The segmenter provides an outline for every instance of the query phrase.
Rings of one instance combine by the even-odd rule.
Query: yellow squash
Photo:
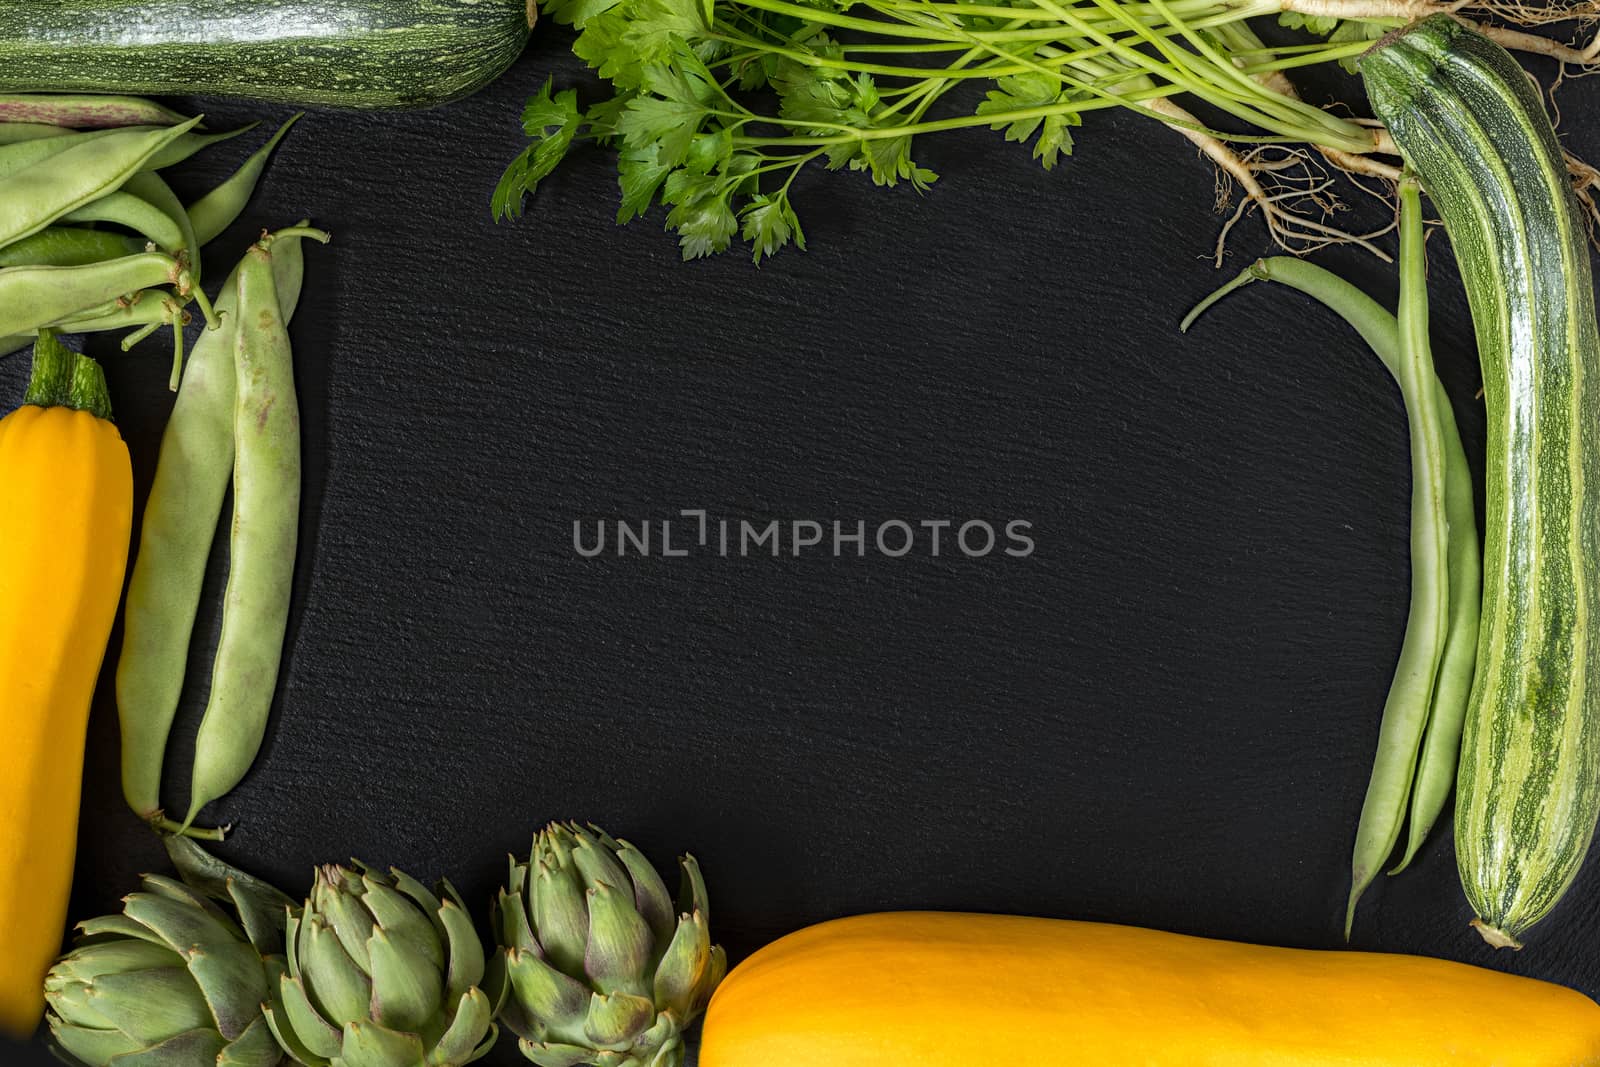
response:
[[[33,376],[24,405],[0,421],[0,1034],[31,1035],[43,1012],[42,979],[61,946],[73,868],[86,726],[91,701],[121,591],[131,529],[132,481],[128,451],[111,421],[103,376],[92,361],[67,351],[46,335],[36,348]]]
[[[1434,1067],[1574,1067],[1600,1064],[1600,1007],[1583,995],[1559,986],[1446,961],[1401,955],[1260,947],[1106,924],[989,915],[911,912],[859,916],[807,928],[762,949],[732,972],[715,993],[707,1013],[699,1067],[1133,1067]]]

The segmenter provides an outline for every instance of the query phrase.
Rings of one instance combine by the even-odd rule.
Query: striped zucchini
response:
[[[296,104],[368,108],[428,106],[470,95],[500,75],[524,49],[537,10],[533,0],[0,0],[0,91],[75,91],[162,95],[216,95]]]
[[[1495,947],[1520,947],[1520,934],[1550,912],[1579,871],[1600,814],[1600,687],[1587,684],[1600,665],[1600,345],[1586,235],[1551,122],[1522,69],[1503,49],[1449,17],[1435,15],[1384,39],[1361,63],[1370,101],[1443,217],[1465,284],[1478,342],[1488,420],[1485,554],[1478,665],[1465,728],[1457,784],[1455,839],[1460,876],[1480,933]]]

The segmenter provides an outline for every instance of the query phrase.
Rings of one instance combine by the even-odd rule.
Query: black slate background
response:
[[[1225,274],[1207,261],[1217,229],[1210,168],[1177,136],[1131,114],[1091,116],[1073,157],[1050,174],[988,130],[928,139],[923,160],[944,176],[927,196],[818,171],[796,188],[811,247],[754,267],[739,253],[685,265],[658,215],[617,228],[613,163],[599,150],[576,154],[513,226],[490,223],[487,194],[520,143],[519,104],[547,75],[582,84],[564,34],[553,29],[489,92],[444,110],[388,115],[313,112],[286,140],[245,220],[208,252],[213,285],[256,231],[309,216],[336,234],[331,247],[307,250],[308,286],[293,328],[305,431],[307,499],[291,643],[270,741],[253,774],[215,813],[237,827],[223,854],[298,893],[316,862],[355,856],[454,881],[482,914],[512,852],[550,818],[595,820],[665,862],[692,849],[710,877],[717,935],[736,958],[805,923],[874,909],[952,908],[1096,919],[1293,946],[1337,947],[1351,840],[1406,611],[1408,476],[1403,407],[1383,369],[1336,319],[1289,291],[1247,288],[1180,337],[1183,310],[1268,246],[1258,222],[1241,223]],[[578,558],[573,520],[663,518],[698,506],[738,520],[1027,519],[1038,547],[1031,558]],[[1378,884],[1356,921],[1355,947],[1449,957],[1552,979],[1600,996],[1595,864],[1519,955],[1491,954],[1469,930],[1446,831],[1407,875]],[[164,856],[119,799],[114,702],[103,684],[91,726],[74,918],[105,912]],[[143,501],[168,407],[168,346],[156,340],[125,356],[98,338]],[[1443,240],[1434,241],[1437,354],[1476,464],[1483,450],[1470,323]],[[225,561],[219,556],[168,780],[177,807],[205,689]],[[1581,80],[1564,90],[1565,129],[1573,148],[1600,156],[1596,89]],[[1387,300],[1396,288],[1391,268],[1348,248],[1319,256]],[[177,172],[190,194],[227,173],[247,149],[239,141]],[[195,100],[217,127],[286,109]],[[20,397],[26,359],[0,362],[0,396]],[[1381,221],[1381,207],[1354,194],[1355,217]],[[520,1062],[507,1041],[490,1062]]]

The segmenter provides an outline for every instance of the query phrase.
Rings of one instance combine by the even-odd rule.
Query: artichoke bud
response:
[[[140,890],[125,896],[123,913],[81,922],[76,946],[55,963],[45,979],[48,1024],[58,1049],[91,1067],[138,1062],[174,1067],[274,1067],[282,1057],[260,1011],[271,977],[281,969],[282,962],[264,952],[283,943],[284,912],[274,910],[281,893],[213,858],[190,841],[170,850],[187,884],[158,876],[145,876]]]
[[[495,904],[493,924],[501,947],[496,972],[503,974],[501,1020],[519,1036],[523,1056],[541,1067],[678,1067],[684,1056],[682,1033],[701,1012],[726,969],[725,957],[710,945],[706,889],[697,864],[690,856],[683,859],[683,887],[677,907],[659,873],[636,848],[595,828],[553,823],[535,837],[527,864],[514,867]]]
[[[318,869],[311,895],[289,924],[287,969],[272,990],[265,1021],[293,1060],[311,1067],[420,1067],[458,1067],[485,1055],[497,1037],[487,996],[480,989],[485,974],[482,947],[452,886],[443,882],[436,894],[398,870],[384,874],[358,864],[356,869],[328,866]]]

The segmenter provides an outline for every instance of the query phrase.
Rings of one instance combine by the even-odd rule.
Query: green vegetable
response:
[[[190,217],[179,198],[163,178],[153,171],[146,170],[131,177],[122,189],[125,193],[138,197],[169,219],[179,228],[180,245],[174,255],[185,261],[193,284],[197,287],[201,284],[201,244]]]
[[[35,136],[28,134],[14,140],[7,140],[0,144],[0,178],[4,178],[84,142],[100,139],[122,131],[110,130],[91,131],[82,133],[58,128],[50,128],[49,136]]]
[[[143,249],[143,242],[105,230],[66,226],[51,226],[31,236],[0,249],[0,268],[19,266],[81,266],[138,253]]]
[[[1456,803],[1456,849],[1463,888],[1478,917],[1473,923],[1491,945],[1517,947],[1523,932],[1550,912],[1572,882],[1591,842],[1600,808],[1600,691],[1591,681],[1600,662],[1600,554],[1593,533],[1600,526],[1600,444],[1592,432],[1600,417],[1600,349],[1588,247],[1564,160],[1549,118],[1522,70],[1504,50],[1450,18],[1430,18],[1382,42],[1361,63],[1368,96],[1441,213],[1461,270],[1477,334],[1488,421],[1484,594],[1477,672],[1464,730]]]
[[[358,108],[425,106],[442,103],[474,93],[503,72],[525,47],[534,13],[524,0],[275,0],[269,3],[234,0],[70,0],[3,0],[0,4],[0,62],[5,84],[17,89],[124,91],[162,95],[200,94]]]
[[[259,123],[251,123],[235,130],[212,134],[190,131],[171,142],[148,160],[144,166],[149,170],[162,170],[181,163],[208,147],[234,138],[255,128]]]
[[[728,968],[724,952],[710,943],[708,899],[698,866],[692,856],[682,857],[683,883],[677,907],[658,873],[637,850],[595,828],[554,824],[537,835],[527,864],[512,862],[509,882],[496,901],[492,923],[501,947],[494,968],[494,986],[504,991],[503,1022],[519,1036],[522,1054],[540,1067],[601,1063],[614,1067],[676,1067],[684,1061],[683,1034],[703,1010]]]
[[[1347,938],[1359,899],[1398,845],[1445,649],[1450,596],[1447,549],[1449,532],[1445,498],[1445,441],[1442,430],[1437,382],[1428,337],[1425,237],[1418,185],[1408,177],[1400,183],[1400,277],[1398,382],[1407,405],[1412,477],[1411,540],[1411,606],[1396,671],[1383,716],[1374,767],[1358,825],[1345,923]]]
[[[208,887],[200,890],[165,877],[146,875],[142,890],[124,897],[124,912],[80,923],[78,945],[54,965],[45,981],[49,1029],[59,1048],[92,1067],[272,1067],[283,1058],[260,1010],[272,976],[284,968],[273,954],[282,952],[285,908],[293,903],[274,889],[201,853],[190,843],[174,848],[181,871]],[[227,911],[206,898],[209,894],[231,905]]]
[[[271,154],[289,130],[302,115],[296,114],[287,120],[261,149],[251,155],[234,174],[187,208],[197,239],[197,247],[208,243],[220,235],[238,219],[254,192]]]
[[[56,304],[47,304],[54,317],[46,324],[68,333],[131,329],[121,344],[125,351],[164,325],[173,326],[173,386],[176,390],[184,355],[181,329],[190,319],[183,306],[197,299],[212,328],[216,325],[201,287],[201,246],[239,218],[262,173],[270,152],[298,116],[294,116],[231,177],[186,209],[157,171],[253,127],[217,134],[196,133],[198,118],[173,127],[142,125],[82,132],[45,123],[0,123],[0,195],[8,198],[0,211],[0,267],[96,267],[145,249],[165,251],[179,266],[170,295],[149,289],[129,289],[61,314]],[[41,95],[24,98],[42,117],[95,119],[93,97]],[[137,98],[107,98],[106,106],[152,122],[176,116]],[[0,335],[0,357],[25,347],[31,333]],[[109,224],[113,229],[86,228],[69,223]],[[28,232],[41,218],[49,220],[41,229]],[[13,98],[0,95],[0,111]],[[129,230],[143,240],[123,236]]]
[[[144,236],[158,248],[173,256],[187,250],[184,234],[177,220],[157,209],[148,202],[128,192],[116,191],[59,217],[61,223],[110,223],[122,226]]]
[[[1456,771],[1460,737],[1475,661],[1481,587],[1481,562],[1474,501],[1474,483],[1447,395],[1430,368],[1426,386],[1442,446],[1443,474],[1432,490],[1442,490],[1447,533],[1444,582],[1449,615],[1433,614],[1429,600],[1414,598],[1401,659],[1386,707],[1374,771],[1358,832],[1346,933],[1357,898],[1394,849],[1409,792],[1410,820],[1406,851],[1392,874],[1408,866],[1444,807]],[[1196,307],[1181,325],[1185,331],[1210,305],[1241,286],[1255,280],[1275,281],[1300,290],[1327,305],[1357,330],[1401,386],[1412,426],[1428,422],[1417,381],[1402,377],[1405,361],[1400,327],[1394,316],[1348,282],[1303,260],[1282,257],[1259,260]],[[1403,296],[1413,307],[1426,300],[1426,266],[1415,187],[1403,190]],[[1421,627],[1435,630],[1442,623],[1446,629],[1432,687],[1424,688],[1403,668],[1422,640],[1413,633]],[[1414,469],[1413,495],[1433,496]],[[1441,581],[1437,566],[1423,565],[1429,583]],[[1417,357],[1425,332],[1414,335],[1412,357]],[[1412,314],[1413,331],[1426,315]],[[1419,568],[1414,559],[1413,581]]]
[[[276,685],[287,628],[298,536],[301,471],[299,416],[294,384],[292,351],[272,265],[272,246],[280,239],[305,237],[327,243],[327,233],[299,226],[262,238],[247,254],[237,271],[237,323],[233,331],[234,384],[233,409],[233,511],[229,571],[222,629],[215,658],[208,706],[197,737],[186,829],[204,806],[226,794],[246,775],[263,740]]]
[[[123,792],[131,808],[142,817],[168,830],[178,828],[161,814],[160,785],[165,750],[181,691],[206,565],[233,470],[236,390],[235,368],[238,268],[226,280],[215,304],[222,328],[203,334],[191,353],[163,437],[154,481],[146,502],[138,554],[132,569],[126,600],[122,648],[115,679],[121,728]],[[271,250],[273,278],[283,322],[292,319],[302,286],[303,260],[299,238],[279,236]]]
[[[179,125],[187,121],[184,116],[150,100],[116,95],[78,95],[30,93],[0,93],[0,123],[11,125],[29,124],[76,128],[107,128],[144,125],[159,126]],[[36,4],[25,11],[19,7],[15,14],[39,14],[44,6]]]
[[[435,894],[397,869],[386,876],[363,865],[354,870],[331,865],[320,868],[304,910],[290,917],[287,931],[289,972],[278,980],[265,1014],[273,1033],[294,1060],[309,1067],[459,1067],[486,1054],[498,1036],[489,999],[479,987],[484,971],[483,949],[460,897],[446,881]]]
[[[59,137],[68,132],[61,127],[48,124],[21,122],[0,122],[0,146],[8,145],[28,141]]]
[[[176,260],[162,253],[143,253],[76,267],[23,266],[0,269],[0,335],[26,333],[61,321],[106,301],[115,301],[120,295],[170,283],[188,296],[188,277]]]
[[[117,190],[160,150],[198,124],[198,118],[169,129],[112,131],[103,135],[76,135],[69,146],[45,160],[39,160],[0,179],[0,247],[37,232],[65,215]],[[9,146],[12,150],[48,144],[52,141],[38,141]]]

